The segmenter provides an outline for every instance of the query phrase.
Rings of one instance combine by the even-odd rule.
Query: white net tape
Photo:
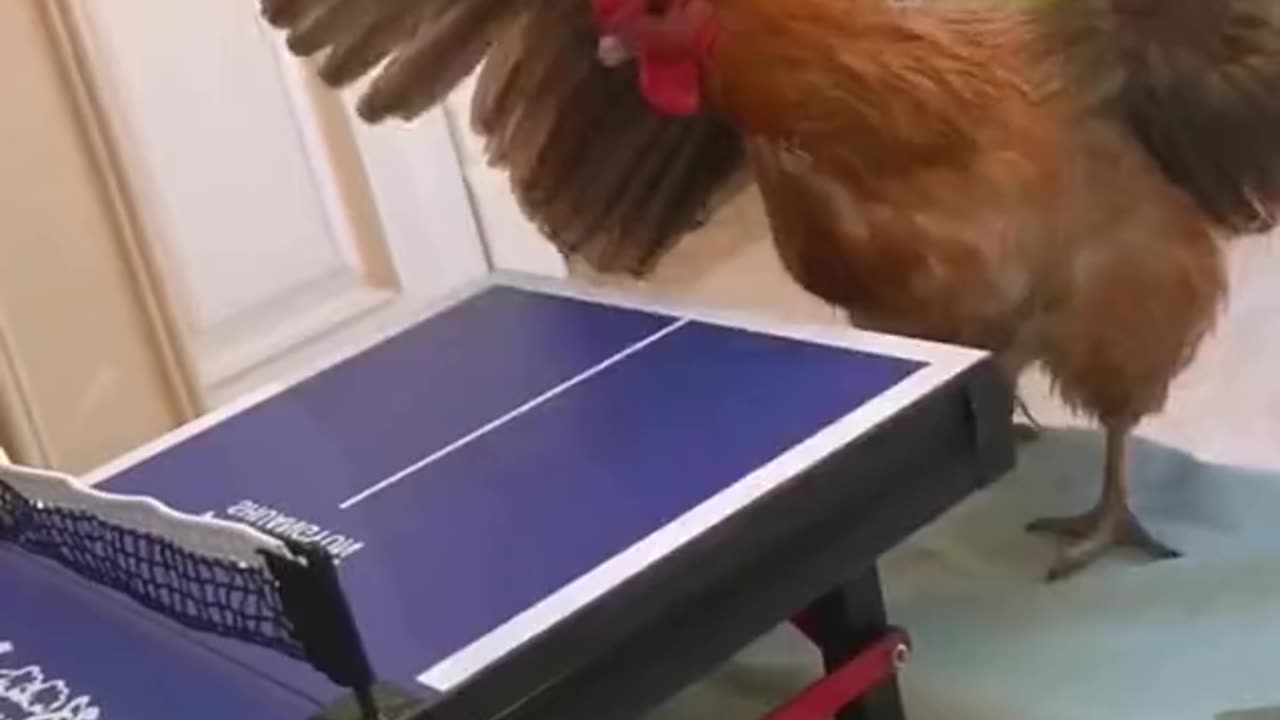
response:
[[[265,550],[287,555],[287,550],[280,540],[248,526],[223,520],[179,512],[150,497],[112,494],[79,484],[73,477],[56,472],[25,467],[0,462],[0,480],[32,503],[74,512],[86,513],[117,527],[168,538],[194,552],[257,566],[263,565],[259,552]]]
[[[134,600],[189,627],[266,646],[300,658],[306,654],[286,613],[278,584],[262,553],[290,559],[292,554],[283,542],[249,527],[225,521],[180,513],[151,498],[112,494],[81,485],[65,474],[0,463],[0,539],[55,561],[94,582],[127,595]]]

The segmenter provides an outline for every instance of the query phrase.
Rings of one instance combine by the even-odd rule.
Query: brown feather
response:
[[[413,37],[376,77],[359,102],[358,111],[365,120],[375,122],[392,115],[410,120],[435,106],[478,66],[487,51],[489,44],[505,25],[525,9],[533,11],[534,0],[473,0],[466,2],[451,0],[435,0],[444,9],[439,15],[420,18]]]
[[[520,98],[520,81],[528,64],[538,60],[537,56],[530,54],[524,40],[529,35],[525,28],[531,23],[530,14],[525,13],[508,27],[495,41],[478,74],[471,102],[471,126],[473,131],[482,136],[490,136],[496,133],[498,126],[508,118],[511,106]]]
[[[380,13],[371,13],[369,3],[331,2],[326,5],[318,5],[310,12],[302,15],[294,20],[286,37],[286,44],[290,51],[299,55],[311,55],[349,34],[352,27],[360,27],[362,33],[379,18],[387,17],[389,10],[397,14],[410,7],[410,0],[387,0],[379,6]]]
[[[335,43],[332,48],[324,57],[318,71],[321,80],[330,86],[342,87],[354,82],[371,71],[393,53],[395,48],[408,39],[407,28],[396,15],[368,18],[358,34],[349,34]]]
[[[1056,47],[1071,91],[1094,101],[1096,109],[1128,125],[1169,179],[1191,195],[1206,214],[1229,232],[1258,232],[1275,226],[1280,206],[1280,90],[1280,4],[1272,0],[1197,0],[1193,2],[1153,2],[1146,0],[1056,0],[1040,10],[1037,18]]]
[[[714,0],[723,33],[708,67],[712,100],[736,126],[743,127],[779,256],[797,282],[871,329],[990,349],[1015,374],[1032,362],[1043,363],[1066,402],[1122,429],[1163,406],[1171,380],[1186,365],[1213,322],[1226,286],[1220,247],[1194,204],[1173,186],[1128,129],[1100,112],[1085,94],[1054,87],[1053,46],[1027,13],[973,0],[964,8],[927,5],[893,7],[877,0],[790,0],[786,3]]]
[[[260,0],[260,12],[268,23],[277,28],[285,28],[296,24],[306,12],[316,9],[321,4],[313,0]]]
[[[1016,31],[1017,23],[1006,15],[955,12],[945,24],[924,13],[915,23],[901,23],[893,11],[877,0],[847,0],[841,5],[828,2],[764,3],[716,0],[724,35],[754,38],[752,42],[724,42],[711,66],[709,82],[720,106],[749,132],[778,139],[803,135],[812,154],[840,155],[841,161],[873,172],[902,163],[963,157],[978,148],[974,136],[1003,114],[998,106],[1024,101],[1030,90],[1010,62],[1020,60],[989,46],[988,37]],[[855,139],[872,136],[888,145],[870,145]],[[957,33],[954,26],[974,25],[973,32]],[[897,94],[897,102],[884,103],[885,94]]]
[[[342,86],[372,73],[373,80],[357,105],[361,116],[372,123],[394,115],[409,120],[436,105],[479,66],[470,125],[484,137],[487,161],[507,170],[518,205],[563,253],[581,256],[600,270],[642,273],[698,221],[705,207],[742,171],[744,158],[737,131],[714,117],[670,118],[657,114],[639,95],[633,68],[606,69],[596,58],[596,32],[588,0],[263,0],[263,15],[287,33],[290,50],[304,56],[328,50],[318,74],[329,85]]]

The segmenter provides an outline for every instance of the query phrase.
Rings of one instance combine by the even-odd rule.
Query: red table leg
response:
[[[818,598],[790,621],[822,652],[826,675],[795,698],[767,716],[768,720],[906,720],[900,696],[896,674],[909,653],[910,643],[906,633],[888,624],[878,570],[873,566],[852,581]]]
[[[910,650],[909,639],[905,632],[896,629],[890,631],[821,679],[812,684],[795,697],[766,716],[764,720],[823,720],[837,716],[842,709],[859,700],[894,675],[907,660]],[[796,624],[807,636],[812,628],[806,630],[803,615]]]

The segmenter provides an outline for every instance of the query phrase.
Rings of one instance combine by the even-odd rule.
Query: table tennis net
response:
[[[331,564],[317,575],[312,564],[319,557],[314,550],[235,523],[179,513],[152,499],[104,493],[78,484],[65,475],[0,463],[0,543],[9,543],[55,562],[97,584],[121,593],[143,606],[189,628],[258,645],[307,662],[348,688],[369,680],[369,671],[344,603],[335,610],[331,591],[338,592]],[[335,643],[334,631],[347,629],[348,636]]]

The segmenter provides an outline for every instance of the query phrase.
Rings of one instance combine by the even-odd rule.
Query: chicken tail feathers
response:
[[[1129,127],[1168,178],[1194,199],[1208,217],[1232,233],[1251,233],[1272,229],[1280,216],[1280,45],[1280,3],[1273,0],[1056,0],[1040,4],[1034,12],[1041,13],[1070,79],[1098,107]]]
[[[745,153],[735,130],[712,116],[668,117],[653,110],[639,93],[634,67],[606,68],[597,59],[597,29],[587,0],[261,0],[264,19],[285,32],[288,48],[299,57],[324,53],[317,73],[329,86],[341,87],[370,74],[374,78],[359,99],[358,112],[365,121],[376,122],[394,116],[408,121],[436,106],[479,67],[472,103],[471,127],[485,139],[488,161],[509,171],[512,190],[523,211],[566,256],[579,257],[597,270],[642,275],[685,233],[694,227],[720,191],[726,190],[745,165]]]

